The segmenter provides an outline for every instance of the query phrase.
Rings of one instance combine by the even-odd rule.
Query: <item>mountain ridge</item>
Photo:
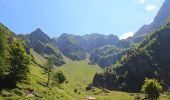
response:
[[[134,37],[137,37],[142,35],[146,35],[152,32],[157,29],[161,26],[165,25],[167,20],[170,18],[170,1],[169,0],[165,0],[162,6],[157,14],[154,19],[152,23],[148,25],[143,25],[134,35]]]
[[[50,41],[52,41],[49,36],[44,33],[40,28],[37,28],[37,29],[29,34],[23,35],[24,34],[16,35],[20,38],[25,41],[27,46],[31,48],[33,48],[33,50],[42,56],[45,57],[48,55],[48,56],[52,56],[54,59],[54,63],[56,66],[60,66],[64,64],[65,64],[64,59],[59,50],[53,46],[52,42]],[[42,66],[44,66],[43,64]]]
[[[169,59],[170,55],[169,51],[170,51],[169,45],[170,41],[170,34],[169,36],[170,30],[170,21],[169,23],[150,34],[145,39],[139,46],[137,49],[133,49],[126,52],[126,53],[116,64],[111,67],[106,69],[104,73],[100,74],[96,74],[93,81],[94,85],[94,86],[106,88],[112,90],[119,90],[129,92],[139,92],[141,89],[141,87],[144,82],[145,78],[150,78],[159,80],[165,91],[166,90],[167,90],[169,86],[170,82],[169,78],[168,78],[170,74],[169,63]]]

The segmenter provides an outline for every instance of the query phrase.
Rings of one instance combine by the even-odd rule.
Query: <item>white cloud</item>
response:
[[[146,1],[147,0],[139,0],[139,4],[144,4]]]
[[[156,10],[157,7],[154,5],[148,4],[150,5],[146,5],[145,8],[148,12],[152,12]]]
[[[134,32],[128,32],[124,33],[124,34],[120,36],[120,39],[128,39],[126,38],[130,37],[134,35]]]
[[[147,0],[132,0],[133,3],[144,4],[145,4]]]

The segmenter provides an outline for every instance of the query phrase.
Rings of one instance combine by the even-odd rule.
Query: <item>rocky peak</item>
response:
[[[146,34],[150,34],[148,33],[152,32],[157,29],[161,26],[166,24],[166,22],[170,17],[170,0],[165,0],[162,6],[157,14],[157,16],[155,17],[153,22],[149,25],[145,25],[138,30],[135,34],[134,36],[136,37]]]
[[[46,43],[50,41],[50,37],[43,32],[40,28],[38,28],[30,34],[30,39],[33,41],[37,41],[38,40],[42,42]]]

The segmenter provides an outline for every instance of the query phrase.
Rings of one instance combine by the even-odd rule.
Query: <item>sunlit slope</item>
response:
[[[35,62],[41,65],[42,66],[44,66],[46,63],[47,62],[45,58],[41,55],[36,52],[32,49],[31,50],[31,54],[33,55]]]
[[[102,70],[102,69],[95,65],[90,65],[85,61],[79,61],[75,62],[71,62],[66,64],[59,68],[61,70],[65,73],[64,74],[66,77],[68,81],[67,85],[66,83],[65,86],[66,87],[72,91],[74,91],[74,89],[77,89],[77,91],[85,91],[85,87],[90,83],[92,82],[93,76],[94,76],[96,72],[101,72]]]

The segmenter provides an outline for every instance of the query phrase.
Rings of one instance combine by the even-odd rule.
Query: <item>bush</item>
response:
[[[56,72],[56,74],[54,75],[54,79],[60,84],[64,83],[66,79],[66,77],[65,77],[63,72],[61,71],[60,71]]]
[[[25,93],[21,90],[17,89],[13,89],[12,92],[17,95],[19,96],[23,96],[24,94]]]
[[[170,87],[167,92],[168,96],[170,96]]]
[[[74,91],[76,94],[78,90],[75,88]]]
[[[4,90],[1,91],[1,96],[4,97],[8,97],[12,96],[11,92]]]
[[[152,100],[159,98],[160,94],[161,93],[163,89],[159,82],[155,79],[145,79],[144,85],[142,86],[142,90],[141,91],[146,94],[147,94],[148,98]]]

